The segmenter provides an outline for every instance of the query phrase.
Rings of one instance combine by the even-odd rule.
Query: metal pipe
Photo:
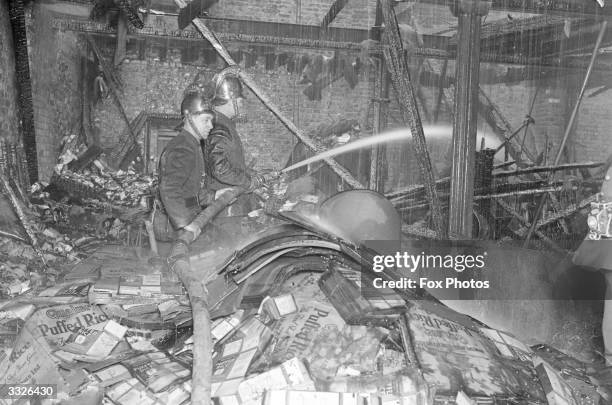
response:
[[[499,152],[502,148],[503,148],[519,133],[521,129],[525,128],[530,124],[528,123],[533,122],[533,119],[526,119],[510,136],[506,138],[504,142],[503,142],[495,149],[495,153]]]
[[[607,27],[607,20],[602,21],[599,33],[582,86],[575,105],[572,112],[561,143],[554,162],[554,166],[558,165],[564,150],[568,138],[570,134],[582,100],[584,95],[585,90],[594,65],[597,54]],[[523,244],[523,248],[527,247],[535,229],[536,229],[537,218],[541,216],[543,208],[546,202],[547,194],[544,194],[541,198],[532,222]],[[554,171],[549,176],[549,183],[554,177]]]
[[[554,162],[555,167],[559,162],[563,153],[567,140],[570,134],[586,89],[587,84],[593,68],[597,54],[607,27],[607,20],[602,21],[600,30],[589,64],[577,101],[572,112],[563,138]]]

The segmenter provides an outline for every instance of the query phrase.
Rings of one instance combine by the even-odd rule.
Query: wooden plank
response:
[[[345,7],[349,0],[335,0],[334,2],[325,16],[321,24],[321,28],[327,28],[333,21],[343,8]]]
[[[238,74],[243,82],[276,117],[303,143],[316,153],[324,151],[313,139],[309,137],[296,127],[294,123],[287,118],[280,110],[262,91],[259,86],[255,83],[251,77],[241,70],[238,70]],[[193,23],[204,37],[210,42],[219,54],[229,65],[236,66],[235,62],[225,47],[219,41],[212,31],[199,19],[194,19]],[[366,187],[356,180],[352,174],[332,158],[325,158],[324,160],[334,172],[353,188],[358,189],[365,189]]]
[[[446,229],[442,215],[440,203],[435,186],[435,181],[431,161],[427,147],[421,121],[416,103],[416,99],[410,81],[407,59],[403,48],[395,13],[389,0],[380,0],[385,25],[384,38],[388,45],[383,53],[386,63],[390,70],[393,83],[399,102],[403,120],[409,127],[413,135],[413,139],[419,166],[430,204],[433,226],[439,239],[443,239],[446,235]]]

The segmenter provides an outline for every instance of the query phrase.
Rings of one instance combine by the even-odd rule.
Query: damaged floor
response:
[[[336,241],[288,222],[263,228],[255,222],[246,227],[242,218],[235,229],[245,229],[246,241],[211,246],[204,236],[191,250],[191,266],[207,283],[214,341],[212,393],[217,404],[377,404],[482,403],[492,401],[543,403],[605,403],[610,400],[607,370],[598,365],[596,323],[585,316],[598,317],[596,306],[570,311],[563,304],[480,301],[471,308],[461,308],[499,331],[458,313],[433,300],[409,299],[403,296],[363,299],[355,283],[360,271]],[[5,383],[36,381],[55,385],[59,398],[77,404],[101,403],[130,404],[140,403],[177,404],[189,403],[192,351],[190,303],[180,283],[161,259],[146,248],[103,243],[83,254],[74,253],[54,262],[57,278],[15,289],[0,308],[3,330],[1,370]],[[3,245],[13,257],[36,256],[25,244],[10,241]],[[169,245],[159,245],[161,258],[169,251]],[[19,276],[15,262],[5,262]]]
[[[219,217],[189,249],[191,271],[206,285],[213,341],[211,389],[215,404],[343,404],[523,403],[610,404],[612,377],[601,361],[601,301],[483,299],[441,301],[413,290],[386,290],[378,295],[362,294],[363,263],[371,263],[371,253],[327,232],[302,214],[314,212],[318,198],[307,194],[306,184],[289,185],[278,183],[271,190],[279,199],[244,217]],[[150,206],[140,196],[152,181],[131,171],[98,175],[66,176],[46,188],[35,186],[29,202],[16,202],[17,191],[5,204],[2,230],[21,222],[29,231],[24,234],[17,228],[0,238],[1,271],[0,334],[0,384],[43,383],[49,387],[36,393],[40,399],[54,394],[56,402],[75,404],[181,404],[190,402],[194,343],[192,313],[186,290],[169,265],[170,243],[158,243],[158,254],[152,252],[145,226]],[[581,269],[550,269],[545,256],[535,251],[514,253],[510,245],[502,248],[530,265],[500,264],[513,270],[500,272],[503,288],[537,291],[539,297],[558,297],[579,280],[587,280]],[[0,404],[28,403],[7,392],[0,392]],[[601,285],[595,273],[582,289]],[[21,205],[12,218],[7,218],[15,205]],[[105,189],[105,199],[91,198]],[[127,185],[124,189],[111,187],[121,181]]]

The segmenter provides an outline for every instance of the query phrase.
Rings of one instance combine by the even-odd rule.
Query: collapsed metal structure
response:
[[[533,122],[532,117],[519,128],[513,129],[501,110],[491,100],[478,84],[478,62],[512,63],[525,65],[516,77],[542,78],[561,69],[581,69],[586,67],[588,54],[595,55],[598,48],[612,43],[612,33],[599,29],[598,20],[609,12],[609,8],[578,2],[565,2],[543,5],[539,3],[475,2],[430,1],[431,7],[450,7],[458,13],[459,25],[456,36],[422,34],[422,43],[411,49],[403,49],[396,26],[397,16],[390,2],[378,2],[375,26],[371,30],[338,28],[328,26],[349,2],[336,0],[323,20],[321,28],[293,24],[250,21],[245,25],[238,20],[208,19],[205,15],[193,21],[197,30],[169,30],[150,27],[128,26],[125,40],[138,42],[164,39],[166,46],[203,41],[202,46],[214,50],[230,65],[236,63],[224,46],[223,42],[258,44],[274,46],[341,50],[351,52],[363,51],[363,41],[368,39],[383,40],[367,46],[367,52],[379,60],[380,79],[376,84],[380,97],[373,100],[376,111],[374,129],[380,132],[385,126],[385,89],[392,82],[402,112],[404,122],[415,135],[415,148],[431,214],[431,226],[438,237],[444,237],[448,231],[456,237],[471,237],[473,195],[475,131],[470,125],[478,115],[486,120],[516,163],[529,167],[536,160],[534,153],[521,145],[519,132]],[[448,219],[442,213],[428,156],[417,102],[424,74],[436,77],[439,88],[434,117],[438,115],[442,100],[455,107],[455,154]],[[53,23],[54,28],[87,33],[93,37],[114,36],[118,29],[99,23],[72,19],[68,17],[57,17]],[[323,150],[280,113],[254,82],[243,73],[243,80],[291,132],[315,153]],[[479,18],[469,16],[485,16],[489,10],[496,11],[503,10],[512,13],[536,13],[541,15],[524,18],[498,20],[482,25],[482,30],[472,30],[481,25]],[[415,58],[436,58],[445,60],[442,70],[427,63],[414,79],[409,77],[407,62],[402,60],[409,55]],[[378,145],[373,152],[369,188],[382,190],[380,175],[384,161],[383,147]],[[330,159],[327,164],[351,188],[365,187],[348,171]],[[591,85],[596,85],[609,74],[592,58],[590,65]],[[128,128],[127,138],[114,160],[125,158],[125,149],[133,138],[132,127],[139,128],[140,122],[133,122]],[[452,81],[447,78],[447,60],[456,58],[457,71]],[[160,1],[157,13],[158,18],[175,18]],[[594,52],[588,44],[598,38],[599,43]],[[391,72],[391,82],[383,72],[387,70]],[[585,52],[587,57],[572,56]],[[573,30],[567,32],[568,20]]]
[[[606,23],[595,24],[601,12],[594,7],[577,7],[575,2],[557,2],[552,11],[581,14],[574,21],[589,27],[572,36],[564,35],[562,30],[568,18],[547,15],[513,21],[503,21],[481,27],[481,21],[490,8],[508,7],[507,3],[461,0],[454,2],[428,1],[453,8],[459,20],[457,38],[424,36],[422,45],[412,49],[404,49],[397,25],[397,17],[390,0],[379,0],[376,28],[370,31],[328,28],[331,23],[349,1],[336,0],[320,25],[325,29],[287,24],[252,23],[248,25],[250,32],[244,32],[240,21],[193,19],[197,31],[166,31],[144,26],[128,1],[120,1],[120,8],[129,10],[128,18],[132,25],[119,34],[118,29],[102,24],[59,17],[54,22],[54,28],[83,32],[106,76],[110,91],[126,125],[125,137],[110,156],[112,166],[123,166],[132,152],[138,154],[137,134],[146,123],[144,112],[131,122],[123,109],[118,88],[121,84],[99,50],[94,37],[109,36],[138,41],[170,39],[180,42],[207,41],[201,43],[217,52],[228,65],[237,65],[223,41],[324,49],[340,49],[354,53],[362,50],[361,42],[374,38],[382,41],[366,50],[378,60],[376,112],[374,130],[379,133],[385,126],[389,82],[393,85],[400,107],[403,122],[412,132],[423,186],[397,191],[387,196],[400,211],[429,209],[434,238],[473,238],[474,205],[484,223],[494,221],[497,205],[522,225],[514,233],[528,243],[533,233],[555,250],[564,250],[542,229],[557,220],[566,229],[563,219],[594,201],[593,195],[563,206],[554,193],[568,191],[568,185],[554,178],[555,171],[605,166],[605,162],[572,163],[560,166],[564,146],[572,130],[573,117],[569,122],[553,166],[536,165],[534,154],[525,149],[515,136],[523,128],[513,129],[500,110],[478,85],[479,68],[482,61],[527,64],[540,75],[539,68],[551,66],[562,47],[564,54],[589,50],[588,71],[574,109],[575,115],[591,74],[596,67],[595,58],[600,47],[612,43],[612,35],[606,31]],[[438,115],[441,99],[454,106],[453,164],[450,179],[440,180],[435,178],[418,107],[418,97],[422,70],[413,78],[409,71],[408,57],[444,58],[444,67],[438,72],[431,66],[423,70],[439,79],[438,100],[434,117]],[[188,290],[192,306],[194,329],[194,387],[192,399],[196,403],[208,403],[210,398],[210,319],[207,288],[190,271],[186,245],[178,243],[173,248],[172,258],[174,269]],[[476,123],[478,114],[482,115],[503,142],[518,168],[511,171],[494,170],[493,153],[485,151],[477,155]],[[260,100],[300,141],[316,154],[325,148],[294,125],[247,74],[241,71],[241,78]],[[28,156],[31,181],[36,180],[33,120],[26,102],[21,105],[25,126],[23,139]],[[384,164],[384,147],[377,146],[372,152],[369,188],[383,191],[381,174]],[[504,198],[541,194],[538,206],[528,219]],[[325,160],[333,172],[350,188],[367,188],[351,172],[331,158]],[[445,83],[447,60],[456,57],[456,72],[453,83]],[[512,176],[522,179],[517,185],[495,184],[493,179]],[[545,202],[549,198],[557,215],[540,218]],[[585,57],[566,58],[562,66],[584,66]],[[516,12],[549,12],[535,5],[523,5]],[[276,250],[292,247],[274,240]],[[347,247],[336,243],[345,255],[351,253]],[[23,53],[18,53],[17,63],[25,64]],[[594,49],[583,46],[596,38]],[[439,186],[450,183],[448,194]],[[204,214],[202,228],[210,219]],[[310,247],[316,253],[317,243],[312,243]],[[236,274],[245,269],[228,269]],[[604,8],[602,12],[609,16],[610,8]],[[448,221],[442,211],[448,207]],[[3,188],[11,189],[3,178]],[[448,89],[454,85],[454,95]],[[329,256],[329,246],[323,246]],[[259,257],[251,259],[251,266]],[[26,46],[19,42],[16,48]],[[27,101],[27,87],[24,92]]]

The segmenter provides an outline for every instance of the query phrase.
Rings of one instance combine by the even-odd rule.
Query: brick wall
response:
[[[583,78],[581,72],[571,75],[562,75],[537,82],[524,82],[509,86],[501,84],[483,87],[492,100],[498,105],[513,127],[516,128],[521,124],[529,110],[537,87],[537,93],[532,114],[536,122],[531,127],[524,145],[536,156],[544,152],[548,165],[553,163],[562,141],[565,130]],[[587,97],[591,90],[590,88],[583,99],[576,118],[573,132],[568,139],[567,148],[573,161],[605,161],[612,152],[609,130],[612,126],[612,117],[609,112],[612,108],[612,99],[607,91],[593,98]],[[547,144],[548,150],[544,151]]]
[[[78,39],[76,33],[53,30],[50,25],[52,15],[43,4],[35,3],[29,20],[30,58],[31,74],[39,173],[39,179],[45,181],[49,180],[60,149],[61,138],[72,133],[80,134],[81,99],[80,94],[80,66],[81,50],[85,48],[83,41]]]
[[[353,90],[342,77],[322,91],[322,100],[312,102],[302,92],[307,85],[298,84],[302,75],[289,73],[283,65],[273,70],[265,70],[263,58],[259,58],[255,65],[246,70],[271,101],[299,128],[307,133],[322,123],[342,119],[358,119],[365,126],[368,118],[370,86],[367,73],[362,74],[358,85]],[[145,60],[129,59],[120,65],[119,70],[124,86],[121,101],[130,121],[141,111],[178,114],[183,92],[200,71],[204,77],[211,77],[217,69],[180,64],[180,55],[167,55],[167,62],[160,62],[153,51]],[[282,123],[250,91],[246,90],[245,110],[248,122],[237,125],[245,146],[248,162],[253,161],[256,168],[282,168],[297,140]],[[103,147],[112,148],[123,134],[125,126],[112,99],[108,98],[102,101],[94,110],[94,121]]]
[[[575,141],[573,143],[578,161],[604,161],[612,155],[612,137],[611,133],[612,125],[612,92],[608,91],[591,98],[587,95],[594,90],[590,89],[580,105],[578,120],[574,130],[574,137]]]
[[[0,3],[0,56],[0,91],[0,139],[5,139],[13,141],[18,140],[18,127],[19,129],[17,100],[18,96],[16,86],[15,65],[13,42],[9,17],[8,2],[4,1]]]
[[[33,14],[32,71],[40,172],[44,175],[54,163],[61,138],[70,132],[80,113],[79,76],[79,49],[86,49],[73,33],[52,31],[45,23],[44,7],[38,7]],[[224,63],[200,42],[193,42],[191,55],[186,61],[186,53],[172,44],[160,45],[160,41],[150,41],[142,61],[136,47],[128,44],[128,58],[117,68],[125,85],[120,99],[130,120],[142,111],[176,113],[186,86],[192,82],[199,71],[210,75]],[[373,75],[369,71],[362,72],[358,86],[352,90],[343,78],[324,89],[322,100],[312,102],[302,92],[306,86],[298,83],[302,77],[296,73],[289,73],[283,65],[272,70],[264,67],[262,52],[253,52],[260,55],[256,64],[246,69],[263,90],[288,118],[307,133],[323,122],[344,118],[357,118],[362,124],[362,128],[369,127],[372,119]],[[247,92],[246,110],[249,122],[238,125],[246,147],[248,161],[255,159],[256,167],[282,167],[297,140],[251,93]],[[328,1],[280,0],[265,1],[228,0],[217,3],[211,10],[211,16],[219,16],[305,24],[319,24],[331,5]],[[526,146],[536,155],[543,150],[546,137],[551,145],[555,145],[562,135],[567,114],[559,83],[541,83],[532,116],[537,120],[526,140]],[[607,92],[596,98],[585,99],[577,125],[576,158],[594,160],[607,157],[611,150],[606,145],[609,97]],[[499,84],[481,86],[515,128],[519,126],[528,112],[536,86],[531,81],[511,85]],[[386,189],[395,189],[418,181],[416,160],[409,148],[390,144],[386,158],[390,168]],[[97,106],[92,117],[103,147],[112,148],[125,131],[125,124],[110,97]],[[359,28],[371,27],[374,15],[374,0],[350,1],[337,17],[333,26]],[[401,127],[401,115],[392,89],[389,128]],[[432,111],[438,89],[424,87],[427,106]],[[438,123],[452,125],[449,109],[444,103]],[[441,146],[431,152],[434,161],[441,161],[447,149]],[[248,50],[249,44],[227,44],[231,51]],[[114,46],[112,39],[103,49],[110,60]],[[479,131],[492,132],[481,120]],[[293,48],[289,52],[318,52]],[[426,25],[429,17],[425,16],[420,23]],[[450,63],[449,76],[455,71]],[[276,48],[269,47],[272,53],[280,51]]]
[[[239,16],[248,20],[303,24],[304,25],[320,25],[332,2],[325,0],[272,0],[260,1],[238,0],[223,0],[212,6],[209,10],[211,17],[217,17]],[[376,0],[354,0],[349,2],[338,15],[331,26],[334,27],[366,29],[374,24]]]

